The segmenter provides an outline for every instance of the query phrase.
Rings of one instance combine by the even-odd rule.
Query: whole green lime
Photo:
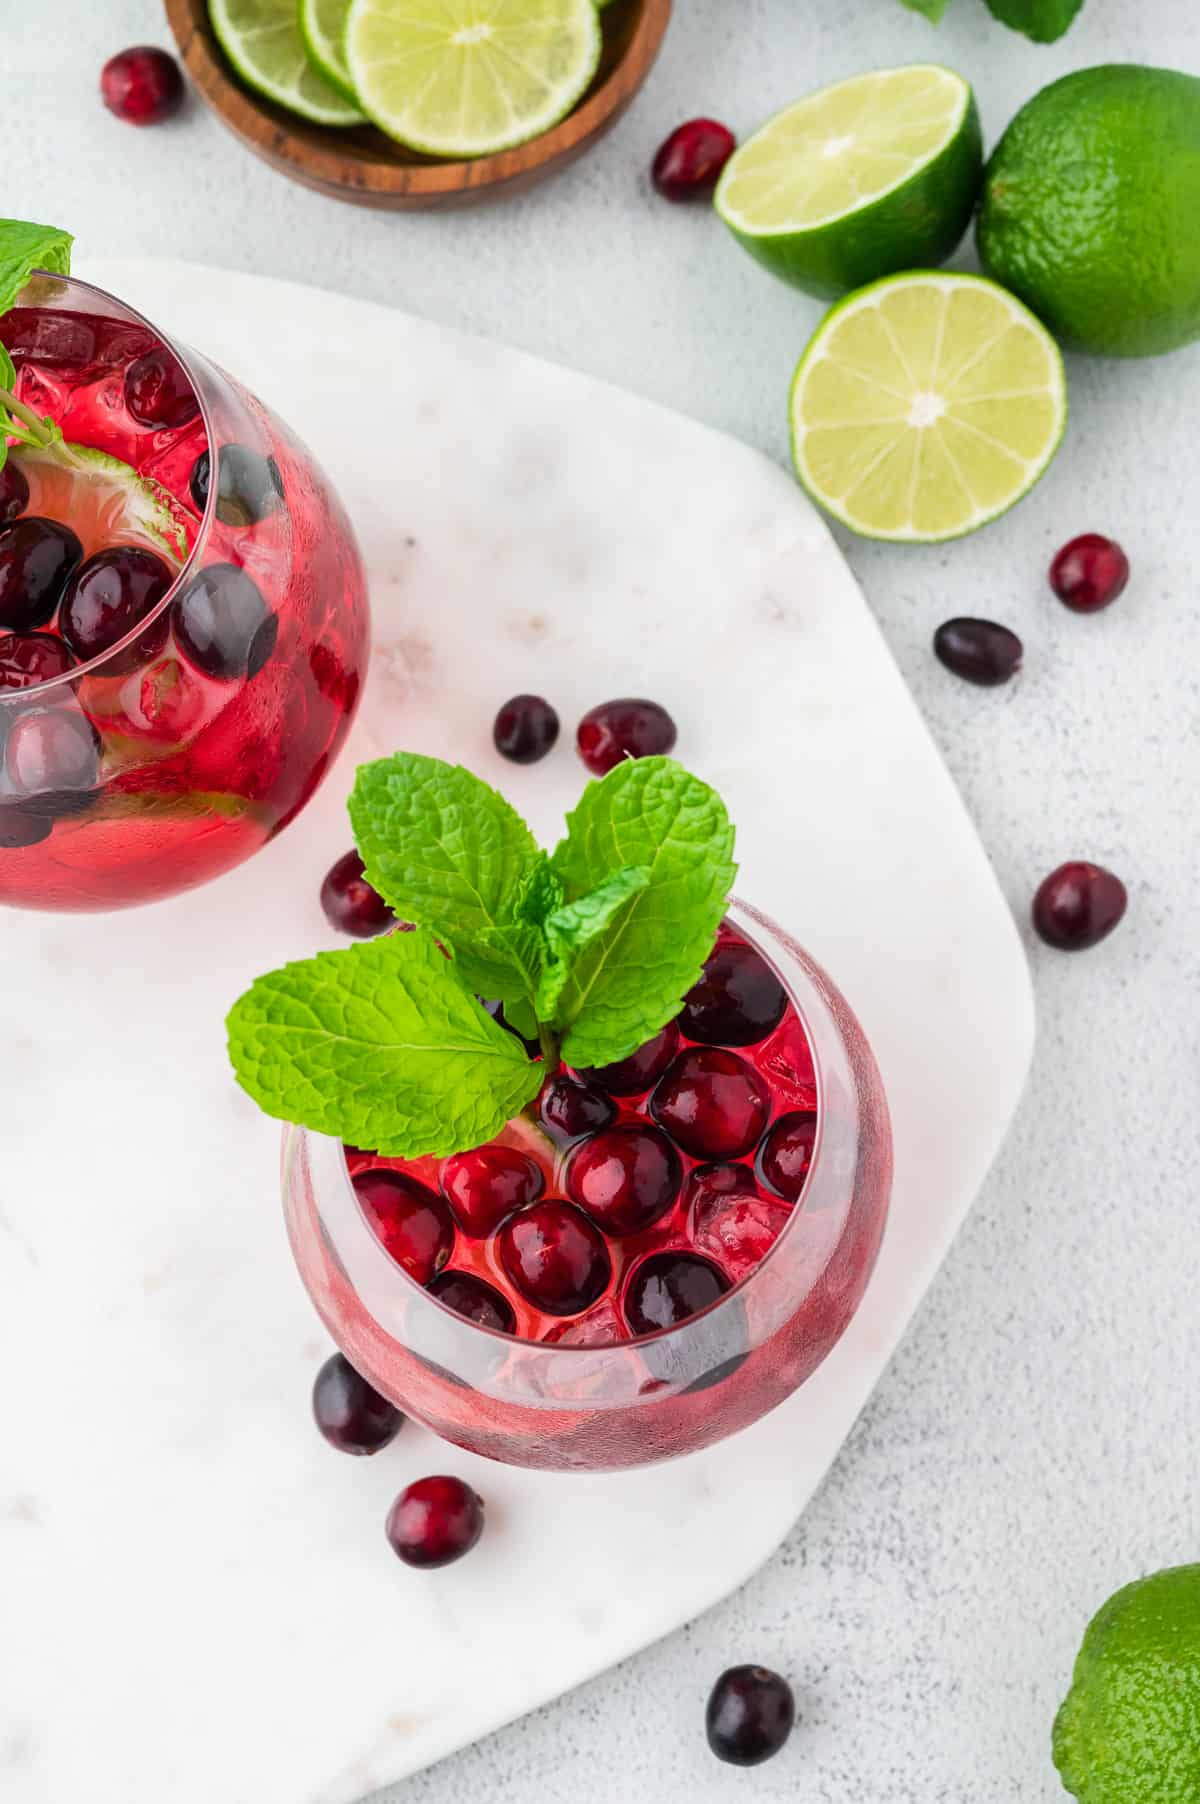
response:
[[[989,160],[978,224],[978,249],[986,272],[1021,297],[1066,346],[1088,352],[1127,357],[1157,355],[1190,343],[1200,335],[1200,78],[1140,65],[1106,65],[1074,73],[1045,88],[1016,115]]]
[[[1169,1569],[1125,1587],[1105,1604],[1088,1627],[1075,1668],[1072,1687],[1054,1725],[1053,1755],[1066,1789],[1084,1804],[1195,1804],[1200,1798],[1200,1564]]]

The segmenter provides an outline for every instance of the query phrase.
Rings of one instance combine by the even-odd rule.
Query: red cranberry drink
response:
[[[238,864],[288,823],[312,794],[342,743],[357,701],[368,649],[365,581],[352,529],[333,491],[304,449],[266,408],[202,358],[171,345],[145,321],[106,294],[63,276],[25,275],[30,261],[62,268],[70,240],[44,229],[0,222],[0,245],[27,246],[26,268],[0,297],[0,406],[9,444],[0,476],[0,902],[49,909],[105,909],[166,897]]]
[[[350,810],[368,882],[416,929],[327,954],[259,980],[230,1014],[230,1048],[241,1083],[271,1112],[298,1122],[286,1141],[285,1192],[292,1243],[309,1293],[348,1360],[384,1397],[458,1444],[511,1463],[586,1471],[640,1464],[704,1446],[753,1421],[803,1383],[839,1338],[860,1300],[878,1251],[890,1192],[891,1140],[880,1078],[856,1020],[830,981],[784,933],[730,897],[733,834],[718,796],[666,757],[627,761],[587,788],[554,855],[540,852],[516,812],[469,772],[409,754],[360,769]],[[286,1025],[297,1006],[314,1027],[298,1048]]]

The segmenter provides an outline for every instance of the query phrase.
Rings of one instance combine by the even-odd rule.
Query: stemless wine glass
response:
[[[703,1448],[756,1420],[805,1382],[841,1336],[862,1298],[881,1240],[891,1191],[892,1153],[889,1116],[878,1068],[858,1022],[833,982],[785,933],[747,905],[734,902],[729,919],[778,974],[807,1034],[815,1075],[818,1130],[806,1182],[777,1241],[744,1279],[703,1313],[651,1336],[597,1348],[533,1343],[485,1329],[451,1312],[393,1261],[365,1219],[339,1142],[301,1129],[286,1130],[283,1153],[283,1186],[289,1235],[301,1275],[320,1316],[349,1360],[384,1396],[458,1446],[507,1463],[545,1469],[595,1471],[641,1465]]]
[[[0,338],[14,360],[18,400],[60,425],[69,450],[57,456],[17,449],[0,481],[0,902],[46,910],[110,909],[172,895],[237,865],[283,828],[313,794],[345,738],[360,693],[369,647],[366,583],[352,527],[329,483],[305,448],[270,410],[202,356],[176,345],[122,302],[83,282],[38,275],[0,323]],[[67,528],[72,557],[138,546],[138,569],[112,576],[90,619],[107,636],[96,655],[62,641],[62,621],[26,604],[24,556],[37,557],[47,519]],[[128,602],[168,547],[174,552],[149,612]],[[131,629],[114,641],[123,607],[132,607]]]

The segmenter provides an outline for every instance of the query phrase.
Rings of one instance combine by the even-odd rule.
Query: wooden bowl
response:
[[[242,86],[225,57],[210,25],[206,0],[165,0],[166,12],[184,64],[202,98],[251,150],[287,177],[335,198],[381,209],[428,208],[480,200],[527,187],[577,158],[618,119],[646,78],[656,57],[671,14],[672,0],[613,0],[601,13],[605,46],[593,85],[566,119],[534,140],[496,155],[467,161],[442,161],[407,150],[373,127],[338,129],[311,125]]]

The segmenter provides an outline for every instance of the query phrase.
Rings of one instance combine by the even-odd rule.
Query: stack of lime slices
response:
[[[600,0],[208,0],[214,30],[234,69],[250,88],[315,124],[343,127],[371,123],[408,148],[433,156],[456,159],[492,155],[542,134],[572,111],[594,79],[601,53]]]

